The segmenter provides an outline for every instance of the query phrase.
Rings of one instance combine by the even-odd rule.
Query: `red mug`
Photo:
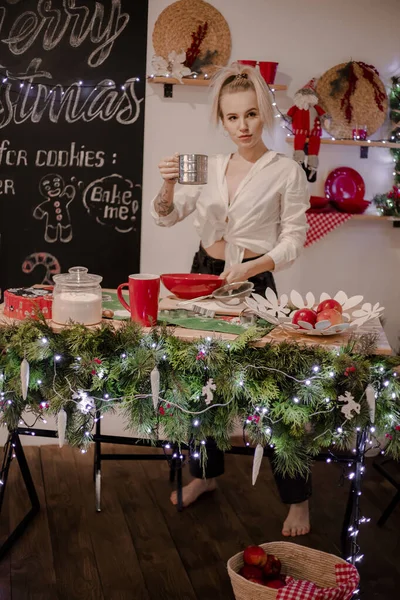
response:
[[[117,289],[118,298],[121,303],[131,314],[131,319],[136,322],[146,327],[156,325],[158,314],[158,305],[160,289],[160,276],[151,274],[133,274],[129,276],[129,282],[119,285]],[[129,305],[123,296],[122,291],[125,287],[129,287]]]
[[[257,64],[257,61],[255,60],[239,60],[237,61],[239,64],[246,65],[250,66],[254,68],[255,68]]]
[[[259,64],[260,73],[264,79],[267,84],[273,84],[275,80],[277,69],[279,63],[275,62],[263,62],[261,61],[257,64]]]

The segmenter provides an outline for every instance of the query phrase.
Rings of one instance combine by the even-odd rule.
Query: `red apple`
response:
[[[342,313],[342,305],[337,301],[333,299],[328,299],[323,301],[318,305],[317,309],[317,313],[318,313],[326,309],[334,309],[338,311],[340,313]]]
[[[249,578],[248,581],[261,585],[264,585],[264,581],[262,579],[254,578]]]
[[[306,308],[302,308],[302,309],[297,310],[294,314],[292,318],[292,323],[297,325],[299,321],[303,321],[309,323],[313,326],[314,326],[317,319],[317,315],[316,312],[311,309]]]
[[[278,558],[273,555],[268,554],[267,557],[267,561],[263,568],[263,570],[264,576],[276,578],[280,574],[281,568],[281,562]]]
[[[267,555],[263,549],[259,546],[248,546],[244,551],[243,555],[243,559],[246,565],[252,565],[262,567],[264,566],[267,560]]]
[[[239,574],[246,579],[250,580],[251,579],[262,579],[263,577],[263,572],[261,568],[255,566],[249,565],[245,565],[240,569]]]
[[[285,583],[280,579],[273,579],[264,582],[264,586],[274,589],[280,589],[284,587],[285,587]]]
[[[325,320],[330,321],[331,325],[334,325],[339,324],[343,322],[343,319],[341,313],[334,309],[325,309],[318,313],[317,318],[317,322],[323,321]]]

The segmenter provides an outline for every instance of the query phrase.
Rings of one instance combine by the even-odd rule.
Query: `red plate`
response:
[[[363,200],[365,192],[365,184],[363,179],[357,171],[349,167],[339,167],[331,172],[328,176],[325,183],[325,195],[330,200],[344,200],[348,199],[355,200]]]

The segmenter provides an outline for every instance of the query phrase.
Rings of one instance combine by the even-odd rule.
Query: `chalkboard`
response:
[[[73,266],[86,266],[90,272],[103,275],[103,287],[115,287],[126,280],[129,274],[139,272],[145,90],[148,0],[2,0],[0,9],[0,287],[29,286],[35,283],[52,283],[52,276]]]

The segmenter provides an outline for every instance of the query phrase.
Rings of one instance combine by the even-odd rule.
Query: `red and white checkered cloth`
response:
[[[279,590],[277,595],[276,600],[350,600],[358,586],[359,580],[359,575],[357,570],[352,564],[337,564],[335,567],[337,586],[334,588],[321,588],[308,581],[293,580],[287,585]]]
[[[348,213],[332,212],[310,212],[306,214],[309,227],[304,248],[316,242],[340,225],[350,219],[353,215]]]

